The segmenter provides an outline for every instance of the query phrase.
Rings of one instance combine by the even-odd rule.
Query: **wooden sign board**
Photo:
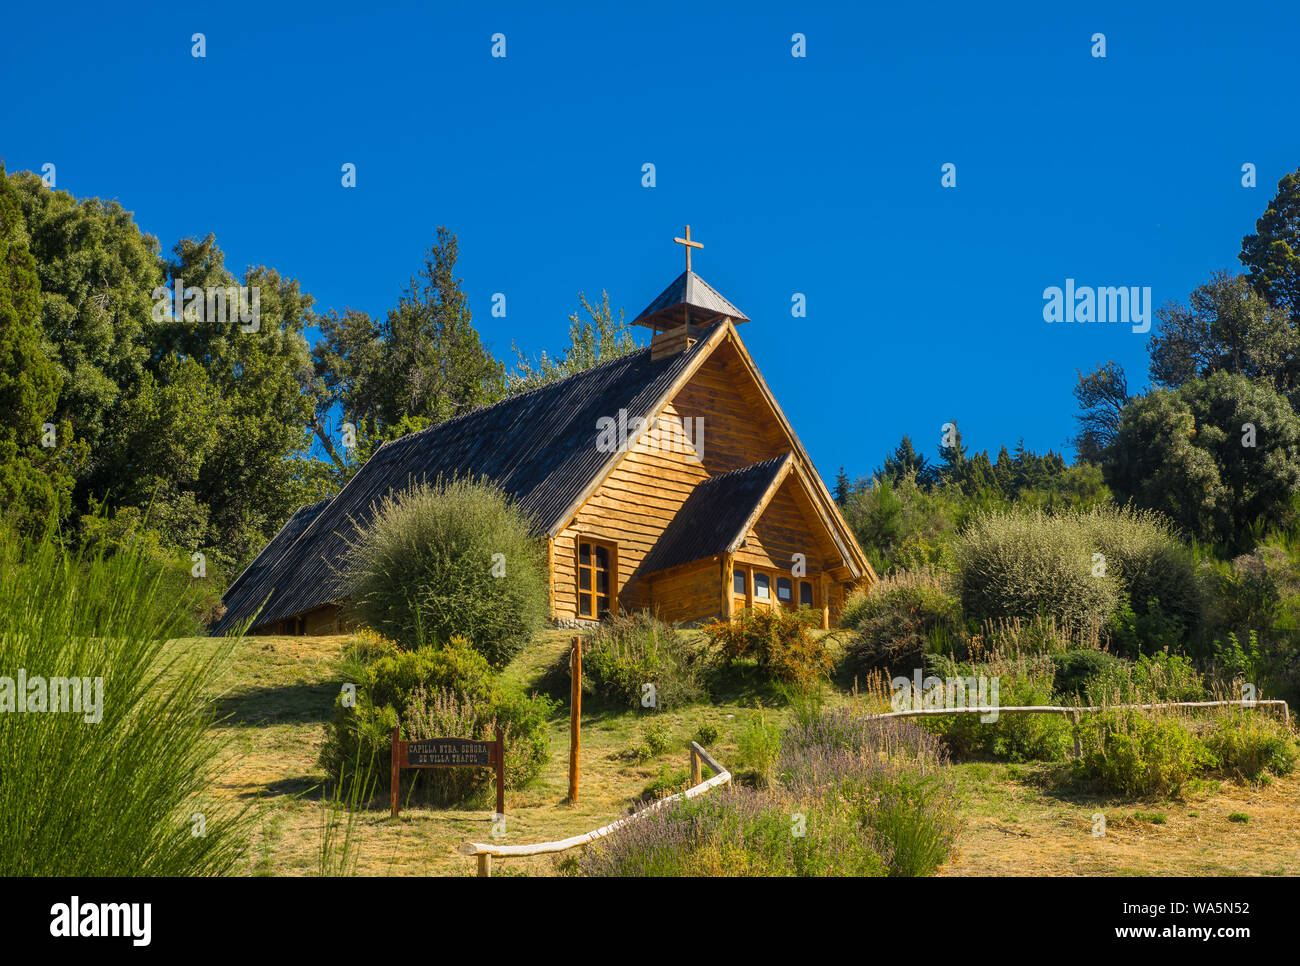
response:
[[[392,730],[391,811],[395,818],[399,813],[399,797],[400,769],[407,768],[485,767],[494,769],[496,788],[496,811],[498,815],[504,815],[504,733],[499,726],[493,741],[452,738],[441,738],[406,741],[400,740],[398,728]]]
[[[403,742],[406,752],[403,767],[492,767],[494,742],[452,738]]]

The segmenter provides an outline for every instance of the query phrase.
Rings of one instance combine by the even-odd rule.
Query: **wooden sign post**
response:
[[[579,786],[580,719],[581,714],[582,664],[582,649],[581,638],[574,637],[571,655],[571,733],[569,783],[569,802],[574,803],[578,802]]]
[[[394,818],[399,814],[400,769],[405,768],[485,767],[494,769],[496,788],[496,813],[504,816],[504,732],[497,726],[494,741],[475,740],[456,738],[440,738],[411,741],[402,741],[396,728],[392,730],[391,813]]]

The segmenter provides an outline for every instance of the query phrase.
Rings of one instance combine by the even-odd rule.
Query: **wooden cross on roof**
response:
[[[674,242],[685,246],[686,266],[686,271],[691,273],[691,249],[696,248],[703,249],[703,244],[691,239],[691,230],[689,225],[685,225],[685,238],[674,238]]]

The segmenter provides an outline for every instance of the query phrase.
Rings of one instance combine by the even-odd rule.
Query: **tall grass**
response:
[[[114,554],[67,554],[52,531],[35,540],[19,540],[0,525],[0,675],[15,680],[22,669],[27,678],[102,678],[102,715],[8,710],[0,712],[0,875],[172,876],[225,874],[233,870],[246,845],[248,813],[221,806],[209,794],[223,743],[211,736],[213,686],[234,642],[225,642],[200,654],[166,655],[165,642],[188,622],[179,601],[165,590],[158,569],[141,554],[126,547]]]
[[[358,760],[347,774],[338,776],[333,792],[329,797],[322,796],[318,857],[318,874],[322,877],[347,877],[355,874],[360,851],[358,818],[373,797],[378,783],[376,778],[373,757],[363,768],[360,761],[361,750],[358,745]]]

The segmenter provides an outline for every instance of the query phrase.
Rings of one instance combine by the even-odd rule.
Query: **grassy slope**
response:
[[[1122,804],[1095,798],[1061,796],[1046,790],[1041,767],[971,762],[955,766],[963,793],[964,834],[945,875],[1172,875],[1300,874],[1300,819],[1293,805],[1300,793],[1300,777],[1294,775],[1261,789],[1224,782],[1178,802]],[[233,751],[217,793],[252,802],[258,810],[258,833],[246,869],[253,874],[315,874],[321,817],[320,788],[324,776],[316,764],[323,728],[341,683],[333,668],[343,637],[252,637],[241,643],[229,670],[222,728],[234,730]],[[712,705],[658,715],[678,743],[658,759],[639,764],[625,753],[641,741],[641,727],[650,712],[590,709],[584,715],[580,803],[567,805],[568,734],[567,704],[551,725],[552,760],[537,785],[507,795],[507,844],[550,840],[590,830],[626,812],[662,770],[685,771],[689,760],[684,745],[706,721],[721,734],[713,750],[723,764],[735,762],[737,732],[756,711],[753,700],[764,695],[740,679]],[[471,875],[473,862],[454,851],[464,839],[487,840],[491,816],[484,810],[404,809],[398,822],[392,821],[383,802],[362,818],[359,875]],[[525,686],[537,683],[569,647],[567,632],[550,632],[505,672]],[[543,857],[498,863],[494,874],[554,874],[555,859]],[[1092,816],[1099,811],[1107,815],[1107,836],[1092,837]],[[1135,812],[1164,813],[1168,822],[1159,825],[1132,817]],[[174,642],[184,649],[211,647],[209,640]],[[1250,815],[1248,824],[1227,821],[1234,811]]]

